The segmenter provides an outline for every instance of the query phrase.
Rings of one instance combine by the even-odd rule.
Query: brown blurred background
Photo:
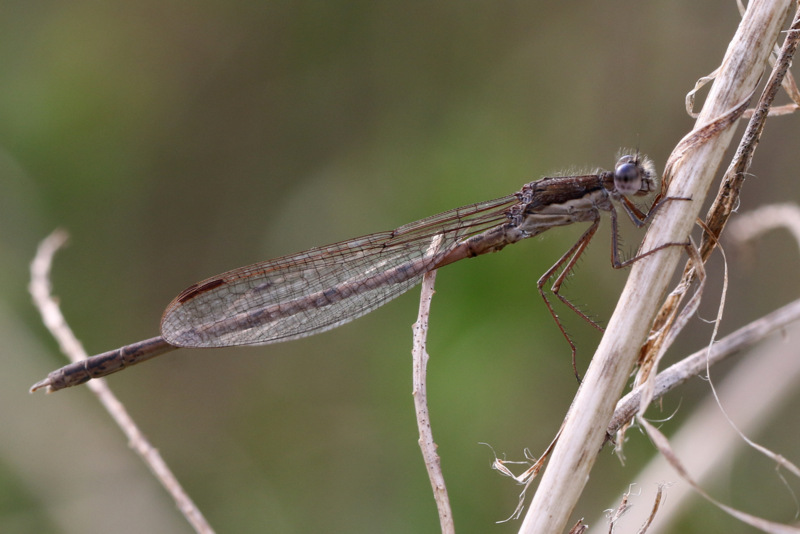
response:
[[[671,148],[693,126],[682,101],[696,79],[716,68],[740,19],[733,2],[347,2],[12,2],[5,2],[0,27],[0,344],[3,383],[0,479],[0,528],[5,532],[189,532],[168,498],[128,450],[124,438],[84,389],[30,396],[27,387],[64,362],[26,295],[27,266],[39,241],[57,226],[70,231],[70,246],[56,258],[52,279],[64,313],[90,354],[156,335],[161,311],[183,288],[198,280],[245,264],[396,226],[455,207],[512,193],[524,183],[560,171],[612,166],[619,147],[638,147],[662,166]],[[411,393],[411,325],[416,315],[415,291],[349,326],[309,339],[267,347],[180,351],[111,377],[110,383],[219,532],[435,532],[439,525],[418,446]],[[481,441],[517,460],[525,447],[539,455],[553,437],[576,389],[566,345],[535,290],[536,280],[584,230],[564,228],[496,254],[457,264],[440,272],[431,320],[429,393],[433,425],[458,527],[462,532],[516,532],[519,523],[494,524],[513,512],[520,488],[490,469],[492,453]],[[731,285],[724,334],[798,295],[798,253],[783,235],[771,235],[748,256],[731,251]],[[744,191],[741,211],[775,201],[796,200],[798,117],[771,119]],[[791,520],[796,506],[767,461],[744,461],[708,487],[722,500],[781,521]],[[564,292],[604,323],[610,315],[626,274],[610,269],[607,220]],[[631,433],[624,467],[609,451],[603,453],[575,517],[594,517],[625,490],[654,449],[644,436]],[[664,400],[665,433],[673,432],[709,390],[697,379]],[[674,532],[748,531],[705,503],[698,502]],[[562,310],[584,370],[600,336],[589,326]],[[797,451],[797,425],[776,423],[757,438],[786,455]],[[697,320],[671,352],[672,359],[705,345],[712,329]],[[711,282],[701,316],[713,318],[720,284]],[[642,234],[627,233],[626,250],[634,250]]]

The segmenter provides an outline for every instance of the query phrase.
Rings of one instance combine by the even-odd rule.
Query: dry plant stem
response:
[[[452,513],[442,472],[440,459],[436,451],[437,446],[434,442],[427,403],[426,386],[426,373],[429,356],[426,350],[426,340],[431,300],[433,296],[436,271],[432,271],[423,276],[418,317],[413,326],[413,347],[412,351],[413,363],[413,394],[417,421],[420,436],[419,443],[432,487],[439,515],[441,529],[443,533],[448,534],[455,532]]]
[[[635,264],[623,293],[566,419],[562,434],[520,530],[526,534],[562,532],[587,481],[593,464],[605,438],[607,426],[656,313],[681,253],[680,247],[671,247]],[[738,106],[752,93],[785,16],[789,2],[758,0],[751,3],[727,51],[720,70],[696,125],[696,129],[713,122],[728,111]],[[693,198],[693,202],[669,202],[658,214],[641,247],[646,251],[664,243],[686,241],[725,151],[735,132],[729,128],[685,151],[673,165],[668,196]]]
[[[657,375],[652,400],[656,400],[666,393],[705,371],[707,367],[715,364],[753,345],[772,333],[800,319],[800,300],[796,300],[741,328],[716,342],[709,351],[705,349],[696,352],[666,369]],[[640,386],[628,394],[619,401],[607,430],[608,436],[612,436],[617,430],[634,416],[639,409],[643,386]]]
[[[800,333],[797,326],[787,330],[789,324],[800,319],[800,299],[757,320],[716,342],[708,349],[697,352],[659,374],[654,381],[656,398],[696,375],[708,371],[710,366],[758,342],[760,346],[726,376],[720,387],[713,387],[715,394],[696,409],[692,416],[670,440],[673,449],[679,452],[692,451],[686,458],[686,469],[698,482],[718,475],[722,466],[729,464],[736,448],[747,443],[769,457],[778,466],[800,477],[800,469],[783,458],[752,442],[739,428],[746,429],[747,434],[756,432],[792,391],[800,374],[800,360],[794,357],[792,342]],[[781,204],[766,206],[739,216],[730,223],[729,235],[739,242],[755,239],[765,232],[779,228],[787,228],[800,245],[800,208],[794,205]],[[620,401],[608,430],[609,438],[642,407],[642,387],[638,387]],[[645,488],[650,484],[674,477],[675,472],[664,455],[655,458],[635,479]],[[654,528],[658,531],[667,531],[679,513],[682,503],[688,502],[692,484],[682,484],[670,490],[670,510]],[[783,330],[783,339],[772,339],[768,344],[759,342],[777,329]],[[641,509],[634,508],[625,521],[645,520]],[[763,520],[736,512],[736,516],[753,524],[760,524]],[[758,395],[752,395],[753,385],[767,385]],[[776,531],[775,524],[768,524],[766,532]],[[720,404],[720,398],[725,399],[724,410]],[[726,414],[730,411],[735,422]]]
[[[738,427],[745,429],[746,434],[759,434],[770,422],[774,423],[778,412],[794,394],[800,374],[800,360],[796,356],[796,344],[800,339],[800,328],[796,323],[750,349],[716,387],[726,411],[730,412]],[[693,407],[691,416],[669,439],[671,445],[694,480],[701,484],[726,477],[746,443],[721,413],[716,399],[710,394],[701,404]],[[697,501],[697,495],[688,484],[681,481],[670,488],[666,507],[653,529],[658,532],[674,532],[674,525],[686,509]],[[655,456],[648,465],[633,478],[644,492],[649,492],[654,484],[678,479],[675,470],[663,456]],[[627,525],[634,525],[643,520],[644,513],[641,507],[634,507],[625,519]],[[795,310],[785,315],[800,315],[800,301],[791,305]],[[783,479],[783,462],[773,461],[776,470],[782,471],[777,476]],[[768,477],[773,472],[768,469],[763,471]],[[781,319],[768,327],[778,326]],[[787,493],[786,498],[790,507],[791,499]],[[798,472],[789,466],[787,472]],[[787,420],[779,424],[792,424]],[[705,368],[703,361],[698,364]]]
[[[800,38],[800,6],[798,8],[776,62],[755,109],[752,113],[745,132],[735,155],[722,180],[716,199],[706,215],[703,238],[701,242],[700,253],[703,263],[707,260],[714,248],[726,224],[737,204],[742,186],[776,94],[782,83],[786,81],[786,76]],[[655,329],[661,329],[661,323],[674,313],[683,296],[678,296],[670,302],[665,303],[659,314]],[[691,266],[687,265],[684,271],[681,283],[688,287],[694,276]],[[798,97],[792,93],[792,98]]]
[[[770,108],[791,64],[800,39],[800,6],[798,6],[776,62],[752,116],[749,121],[744,135],[733,161],[725,173],[717,198],[706,216],[707,224],[718,239],[729,217],[738,202],[739,194],[765,125]],[[704,260],[709,256],[716,240],[704,234],[701,246],[701,255]]]
[[[664,303],[656,318],[651,335],[640,353],[640,364],[635,383],[652,383],[651,372],[656,370],[656,363],[687,321],[673,322],[685,294],[691,284],[698,276],[700,264],[706,261],[716,246],[718,239],[737,204],[746,173],[749,168],[762,131],[779,87],[788,85],[790,95],[793,99],[797,97],[793,80],[787,73],[800,36],[797,29],[800,25],[800,10],[798,10],[788,32],[768,80],[756,106],[750,115],[750,119],[736,153],[724,176],[714,203],[701,226],[704,231],[698,258],[688,263],[684,269],[681,282]],[[671,155],[665,174],[670,174],[671,166],[682,157],[684,146],[691,146],[697,142],[691,136],[699,137],[699,130],[683,140]],[[618,448],[624,441],[624,426],[618,438]],[[643,396],[641,410],[645,409],[650,400]],[[690,310],[688,304],[680,314],[685,317]],[[725,306],[721,303],[720,314]]]
[[[797,46],[800,9],[798,10],[782,47],[778,54],[771,73],[755,109],[750,114],[750,119],[736,153],[724,176],[714,203],[701,226],[704,231],[699,257],[686,264],[678,289],[673,291],[663,304],[656,318],[651,334],[640,353],[640,365],[634,384],[647,383],[653,385],[652,372],[656,372],[658,361],[687,322],[674,320],[687,289],[698,276],[700,265],[706,261],[716,246],[718,239],[737,204],[742,185],[773,102],[779,87],[788,85],[790,97],[796,99],[795,81],[787,73]],[[681,159],[686,148],[697,143],[692,137],[701,138],[700,129],[687,136],[674,151],[667,164],[666,176],[670,174],[672,165]],[[628,427],[623,427],[617,440],[617,448],[624,442],[624,433]],[[688,304],[681,313],[682,318],[695,311]],[[646,396],[642,398],[641,412],[647,408],[649,400]],[[718,325],[724,306],[724,290],[717,321]],[[700,287],[695,296],[699,296]]]
[[[87,385],[123,431],[129,441],[130,447],[136,451],[159,481],[172,496],[177,506],[197,533],[210,534],[214,532],[202,514],[185,492],[157,451],[147,440],[127,412],[122,404],[109,389],[104,379],[90,381]],[[65,232],[56,230],[40,244],[35,258],[31,265],[31,281],[29,290],[46,326],[57,340],[62,351],[73,362],[87,357],[84,349],[67,324],[56,301],[51,294],[50,269],[55,252],[65,244],[67,237]]]

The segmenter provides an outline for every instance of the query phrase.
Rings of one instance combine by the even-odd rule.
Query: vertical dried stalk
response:
[[[428,473],[438,510],[442,534],[451,534],[455,532],[453,518],[439,456],[436,451],[437,446],[434,441],[427,402],[426,369],[429,358],[426,348],[426,340],[431,301],[434,291],[434,285],[437,271],[433,271],[426,274],[423,279],[418,317],[413,327],[414,334],[413,361],[413,393],[417,422],[420,435],[419,443]]]
[[[670,279],[679,261],[681,252],[680,247],[671,247],[634,265],[627,284],[568,415],[558,443],[520,530],[525,533],[550,533],[563,531],[588,478],[598,452],[602,445],[608,423],[655,316]],[[696,124],[695,133],[739,106],[754,90],[790,4],[789,0],[757,0],[751,3],[727,51],[719,73]],[[669,196],[692,198],[692,202],[668,202],[657,217],[644,241],[642,250],[649,250],[663,243],[686,241],[725,151],[733,137],[734,129],[730,127],[684,147],[672,166]]]

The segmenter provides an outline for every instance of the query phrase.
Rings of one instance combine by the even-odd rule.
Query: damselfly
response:
[[[579,222],[592,223],[575,244],[538,280],[537,287],[549,310],[570,345],[575,369],[575,346],[567,334],[544,290],[546,283],[555,277],[551,290],[561,301],[594,326],[601,328],[559,293],[560,287],[597,230],[602,211],[610,213],[612,228],[612,265],[618,269],[671,244],[666,244],[622,262],[618,252],[617,202],[638,228],[645,224],[658,207],[657,203],[645,214],[628,197],[645,196],[656,189],[656,171],[651,161],[638,154],[621,156],[613,171],[600,171],[585,175],[548,177],[526,184],[518,193],[452,210],[397,228],[247,266],[201,281],[187,288],[168,305],[161,320],[161,335],[89,358],[58,369],[32,387],[32,391],[45,387],[52,392],[110,374],[173,349],[268,344],[309,336],[340,326],[381,306],[419,283],[425,273],[462,259],[500,250],[505,246],[539,234],[551,228]]]

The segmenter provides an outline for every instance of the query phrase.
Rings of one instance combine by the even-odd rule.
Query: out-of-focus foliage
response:
[[[697,78],[716,68],[739,19],[731,2],[265,2],[11,2],[4,3],[0,26],[0,274],[0,348],[3,380],[0,487],[0,529],[4,532],[177,532],[190,530],[84,389],[28,397],[26,387],[63,362],[26,296],[27,265],[39,240],[57,226],[71,232],[71,246],[57,257],[52,278],[66,316],[91,354],[156,335],[161,310],[178,291],[200,279],[249,263],[406,223],[446,209],[511,193],[530,180],[559,171],[612,166],[620,146],[636,146],[660,163],[693,122],[683,113],[683,96]],[[276,346],[175,353],[112,377],[110,382],[215,527],[224,532],[432,532],[439,525],[416,441],[410,374],[411,329],[416,307],[415,292],[349,326],[311,339]],[[567,347],[536,293],[535,282],[583,230],[572,227],[440,272],[429,338],[431,414],[458,527],[465,532],[514,532],[518,523],[494,524],[514,510],[518,488],[489,469],[493,456],[482,441],[513,458],[528,447],[537,455],[554,435],[576,389]],[[797,255],[776,241],[773,249],[787,261],[757,263],[762,279],[746,266],[734,269],[728,331],[798,293]],[[790,116],[770,123],[744,196],[748,205],[797,198],[795,152],[782,139],[798,139],[798,119]],[[625,275],[610,268],[606,224],[564,292],[602,322],[609,317]],[[592,517],[623,491],[654,448],[632,433],[626,466],[604,453],[578,515]],[[599,338],[593,328],[562,310],[584,370]],[[667,414],[682,404],[673,427],[708,388],[699,381],[665,400]],[[710,330],[698,324],[675,353],[701,347]],[[791,508],[790,496],[776,484],[776,510]],[[626,250],[635,249],[641,234],[626,233]],[[770,476],[764,467],[756,473],[738,474],[737,486],[751,476]]]

